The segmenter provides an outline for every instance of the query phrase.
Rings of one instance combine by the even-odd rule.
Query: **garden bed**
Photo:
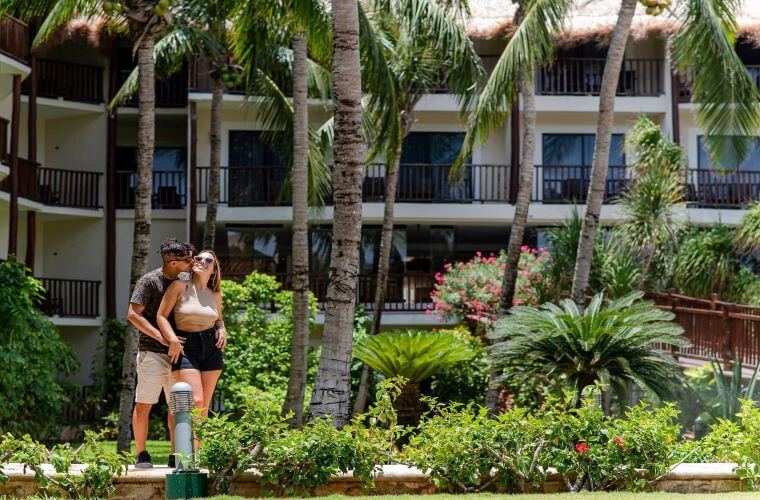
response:
[[[336,494],[350,495],[373,494],[397,495],[404,494],[430,494],[438,492],[427,476],[418,469],[402,465],[386,465],[376,477],[374,489],[362,490],[361,481],[353,477],[351,473],[334,476],[327,485],[305,492],[311,495],[322,496]],[[685,463],[677,466],[652,488],[656,491],[679,493],[720,493],[746,491],[746,487],[735,473],[736,464],[724,463],[695,464]],[[115,485],[116,489],[111,498],[136,499],[144,500],[165,498],[164,483],[166,474],[173,470],[163,466],[141,471],[130,467],[127,475],[116,478]],[[0,495],[15,497],[26,497],[37,493],[37,484],[31,471],[24,472],[22,465],[11,465],[5,468],[10,481],[0,486]],[[256,472],[250,469],[231,485],[230,494],[245,497],[266,497],[266,490],[260,483]],[[541,491],[549,493],[564,491],[565,486],[561,477],[550,473]]]

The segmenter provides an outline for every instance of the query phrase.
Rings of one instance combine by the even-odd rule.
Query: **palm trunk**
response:
[[[398,420],[398,424],[414,428],[419,425],[421,410],[420,400],[421,392],[418,384],[413,382],[408,382],[393,403],[394,408],[397,414]]]
[[[216,223],[220,191],[221,142],[221,115],[224,92],[224,84],[219,75],[215,74],[213,79],[214,83],[211,105],[210,144],[210,168],[203,245],[203,249],[213,249],[215,242]]]
[[[522,152],[520,164],[519,182],[514,216],[510,233],[507,251],[507,264],[502,283],[502,291],[500,301],[499,317],[503,317],[507,314],[512,306],[515,293],[518,267],[529,210],[533,180],[534,168],[536,114],[535,105],[535,91],[532,76],[524,74],[521,79],[521,92],[523,100],[523,124]],[[486,405],[491,413],[496,413],[499,401],[499,393],[496,380],[500,374],[496,371],[492,371],[490,375],[490,381],[486,396]]]
[[[380,247],[376,287],[373,308],[373,319],[370,334],[375,335],[380,331],[382,312],[387,290],[387,282],[390,264],[390,257],[393,233],[395,200],[399,176],[400,161],[402,152],[402,146],[400,142],[394,153],[393,163],[387,166],[387,170],[385,174],[384,209],[384,215]],[[371,368],[365,364],[363,368],[362,374],[354,405],[353,414],[357,415],[363,413],[365,409],[369,390],[369,384],[372,374]]]
[[[311,417],[330,416],[335,427],[341,427],[348,421],[350,410],[350,368],[358,270],[362,204],[361,189],[364,148],[361,125],[361,82],[360,73],[358,5],[355,0],[332,0],[334,58],[333,62],[334,142],[333,196],[334,200],[334,220],[339,222],[333,224],[330,275],[326,298],[324,335],[320,359],[310,410]]]
[[[135,193],[135,206],[133,244],[130,283],[130,293],[138,279],[146,273],[150,245],[151,223],[152,174],[155,140],[155,85],[153,52],[154,48],[153,36],[146,35],[142,39],[137,51],[139,78],[139,85],[137,177]],[[122,390],[120,398],[117,445],[117,451],[129,451],[131,439],[131,414],[135,395],[136,357],[138,346],[138,332],[131,324],[125,340],[122,375]]]
[[[288,423],[293,427],[303,426],[303,410],[308,362],[309,330],[309,274],[308,217],[308,132],[307,71],[308,60],[306,36],[303,34],[293,37],[293,97],[294,111],[293,134],[293,162],[291,175],[293,214],[293,237],[292,250],[293,272],[293,331],[288,384],[284,406],[285,413],[294,412]]]
[[[616,24],[608,49],[599,100],[599,110],[591,176],[580,240],[578,246],[574,271],[571,298],[580,307],[584,307],[588,288],[593,253],[602,205],[604,199],[611,143],[611,134],[614,116],[615,97],[625,49],[636,5],[636,0],[623,0],[621,5]]]

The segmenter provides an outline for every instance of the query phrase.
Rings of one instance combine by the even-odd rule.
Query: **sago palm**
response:
[[[688,341],[682,337],[683,329],[671,321],[674,317],[672,313],[656,309],[651,302],[641,302],[642,292],[637,292],[604,304],[602,293],[596,295],[582,313],[570,298],[558,304],[545,304],[539,308],[525,307],[513,307],[509,315],[500,320],[489,337],[500,342],[490,348],[492,361],[503,377],[514,377],[521,381],[535,376],[564,377],[578,404],[584,387],[600,383],[608,385],[619,395],[625,394],[630,383],[634,383],[662,398],[671,398],[678,387],[679,372],[672,356],[667,352],[670,348],[688,345]]]
[[[387,378],[401,376],[407,379],[407,384],[394,404],[399,415],[399,422],[403,424],[416,425],[419,421],[420,410],[419,406],[420,390],[418,384],[443,369],[456,363],[472,359],[475,355],[467,341],[451,333],[424,331],[407,331],[403,332],[387,332],[365,337],[354,348],[354,356]]]

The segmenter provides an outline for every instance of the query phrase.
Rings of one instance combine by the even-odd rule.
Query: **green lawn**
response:
[[[321,498],[330,499],[347,499],[390,500],[400,498],[425,500],[429,498],[433,500],[458,500],[463,498],[474,499],[511,499],[524,498],[528,500],[581,500],[585,499],[602,500],[720,500],[724,499],[739,500],[759,499],[757,492],[751,493],[696,494],[650,493],[634,493],[620,492],[608,493],[602,492],[600,493],[584,493],[574,494],[568,493],[546,494],[518,495],[477,494],[463,495],[429,495],[421,496],[407,495],[393,496],[389,495],[383,496],[349,497],[341,495],[335,495]],[[244,497],[224,496],[210,497],[216,500],[238,500]]]
[[[166,465],[168,461],[168,457],[170,452],[170,445],[169,441],[153,441],[149,440],[147,443],[147,450],[151,455],[154,465]],[[116,441],[104,441],[105,445],[110,449],[114,451],[116,450]],[[134,457],[136,453],[133,441],[132,443],[131,452]]]

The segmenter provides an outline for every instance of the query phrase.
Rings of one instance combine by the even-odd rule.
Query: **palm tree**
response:
[[[333,177],[334,220],[341,222],[333,225],[329,280],[326,297],[324,335],[317,376],[310,407],[310,416],[315,417],[330,416],[334,425],[341,428],[347,422],[350,414],[350,366],[359,258],[359,243],[361,236],[361,217],[362,203],[361,188],[364,153],[361,100],[362,96],[359,42],[359,10],[356,0],[332,0],[333,41],[334,162]]]
[[[475,355],[467,340],[452,333],[425,331],[407,331],[403,332],[386,332],[365,337],[354,348],[354,356],[387,378],[400,376],[407,380],[401,393],[394,402],[399,424],[416,426],[419,422],[420,414],[420,392],[419,383],[445,368],[459,362],[471,360]]]
[[[137,172],[132,257],[130,280],[130,292],[138,279],[146,272],[150,244],[151,224],[151,203],[153,158],[155,142],[155,75],[154,46],[156,40],[172,21],[172,11],[164,3],[152,0],[124,0],[115,3],[86,0],[9,0],[0,5],[0,13],[16,12],[23,18],[44,18],[33,42],[34,47],[39,45],[75,16],[82,16],[92,19],[96,17],[109,17],[111,23],[127,28],[125,32],[135,40],[133,50],[136,55],[139,76],[137,150]],[[117,447],[119,451],[128,451],[131,439],[131,417],[135,385],[135,361],[137,349],[137,331],[131,326],[126,336],[122,375],[123,387],[120,402]]]
[[[628,384],[632,382],[662,398],[670,398],[677,387],[679,373],[673,358],[665,349],[689,345],[682,335],[684,329],[671,321],[674,317],[672,313],[656,309],[650,302],[641,302],[642,292],[636,292],[603,305],[603,294],[596,295],[583,313],[579,310],[571,299],[563,300],[559,306],[548,303],[539,308],[525,307],[513,307],[508,315],[500,320],[489,337],[498,342],[490,348],[492,361],[504,377],[514,377],[521,380],[536,376],[564,377],[566,384],[574,393],[574,404],[579,404],[584,387],[600,383],[610,385],[619,396],[625,394]]]
[[[738,27],[732,11],[738,4],[719,1],[717,5],[706,0],[689,0],[679,3],[672,14],[678,27],[668,41],[675,62],[680,72],[690,72],[697,109],[696,118],[707,136],[706,145],[714,164],[723,164],[726,157],[741,158],[748,152],[749,144],[745,137],[754,136],[760,124],[760,114],[757,109],[758,89],[734,49],[734,42]],[[605,189],[608,166],[615,98],[624,52],[636,5],[636,0],[622,0],[617,22],[608,49],[599,100],[599,110],[591,176],[581,237],[578,247],[571,296],[578,306],[585,304],[594,246]]]
[[[375,38],[383,42],[379,44],[387,66],[386,74],[393,92],[369,101],[368,111],[373,119],[373,129],[381,132],[372,139],[373,146],[369,157],[379,154],[385,158],[384,212],[379,254],[372,323],[370,332],[373,336],[379,332],[386,293],[393,233],[395,200],[404,141],[408,136],[415,121],[414,109],[422,97],[445,86],[460,102],[464,110],[468,107],[484,71],[471,41],[458,21],[460,16],[451,16],[450,1],[418,0],[415,9],[410,9],[410,2],[402,0],[394,1],[369,1],[364,9]],[[370,374],[369,368],[365,366],[353,409],[354,414],[363,413],[368,393]]]
[[[684,198],[683,181],[685,162],[682,148],[665,138],[662,128],[646,117],[640,117],[626,137],[626,147],[634,154],[636,161],[632,168],[634,174],[631,187],[624,192],[618,202],[625,219],[615,227],[615,232],[632,247],[641,262],[641,275],[647,284],[654,284],[662,281],[666,264],[678,250],[678,234],[682,226],[674,217],[675,210],[683,206]]]

